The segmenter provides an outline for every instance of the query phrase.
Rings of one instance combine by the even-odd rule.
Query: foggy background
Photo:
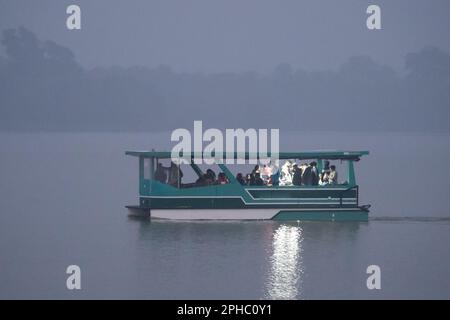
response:
[[[445,1],[200,1],[10,1],[0,0],[1,55],[0,60],[0,131],[160,131],[192,126],[193,120],[203,120],[205,127],[279,128],[292,130],[387,131],[448,131],[450,111],[450,38],[450,3]],[[366,8],[370,3],[381,6],[382,30],[368,30],[366,26]],[[82,30],[66,29],[66,9],[69,4],[78,4],[81,8]]]

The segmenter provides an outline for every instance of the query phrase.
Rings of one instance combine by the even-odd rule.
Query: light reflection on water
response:
[[[302,253],[303,231],[300,226],[285,225],[281,225],[273,232],[272,248],[273,252],[270,258],[270,267],[266,285],[268,299],[297,299],[301,298],[301,286],[302,278],[304,273],[302,261]]]

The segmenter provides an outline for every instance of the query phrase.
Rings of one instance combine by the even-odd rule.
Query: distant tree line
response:
[[[123,68],[118,67],[86,69],[79,65],[70,50],[51,41],[41,41],[30,31],[24,28],[3,30],[1,40],[5,54],[0,60],[0,131],[161,131],[184,127],[191,128],[194,120],[202,120],[205,126],[221,128],[279,128],[283,130],[340,130],[375,131],[385,130],[406,131],[450,131],[450,55],[438,48],[428,47],[405,56],[405,74],[400,75],[391,68],[377,63],[366,56],[352,57],[335,71],[307,71],[303,69],[294,69],[288,64],[281,64],[270,73],[264,75],[252,72],[203,74],[176,73],[166,66],[154,68],[138,67]]]

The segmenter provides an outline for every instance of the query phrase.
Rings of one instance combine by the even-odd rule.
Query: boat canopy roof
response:
[[[309,152],[279,152],[278,159],[337,159],[358,161],[362,155],[369,155],[369,151],[313,151]],[[124,154],[132,156],[148,158],[158,158],[162,159],[167,158],[171,158],[172,156],[171,152],[165,151],[126,151]],[[222,155],[224,159],[255,159],[259,158],[258,153],[240,152],[224,153]],[[215,153],[210,154],[206,154],[203,152],[180,152],[179,158],[189,159],[200,158],[215,158]],[[267,157],[271,158],[271,153],[267,152]]]

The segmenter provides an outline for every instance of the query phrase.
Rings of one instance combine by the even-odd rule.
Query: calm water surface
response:
[[[0,134],[0,298],[236,298],[240,299],[391,298],[450,298],[450,214],[447,201],[450,188],[450,170],[445,170],[450,160],[449,135],[435,135],[315,134],[289,133],[289,143],[282,142],[282,149],[368,149],[373,153],[357,165],[362,202],[372,204],[371,221],[364,223],[292,222],[176,222],[129,219],[123,205],[137,203],[137,161],[122,154],[125,149],[142,149],[167,146],[168,134],[106,134]],[[72,264],[80,265],[82,275],[82,291],[66,290],[66,267]],[[381,290],[368,290],[366,286],[366,267],[373,264],[381,267]]]

